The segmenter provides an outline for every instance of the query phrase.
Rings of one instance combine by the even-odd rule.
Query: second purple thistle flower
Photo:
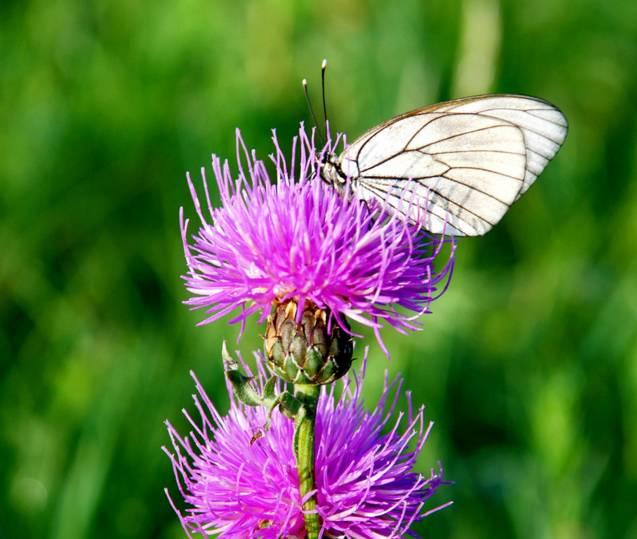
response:
[[[212,166],[221,201],[221,207],[213,207],[210,189],[202,168],[202,186],[196,189],[189,176],[188,181],[200,223],[193,235],[188,234],[189,220],[180,213],[182,237],[188,269],[184,279],[191,296],[185,303],[196,309],[205,309],[207,314],[201,324],[209,323],[232,313],[231,323],[242,323],[255,312],[263,323],[281,305],[298,325],[309,311],[326,324],[328,335],[333,327],[352,336],[348,319],[373,328],[382,347],[379,330],[386,322],[401,332],[419,329],[418,316],[429,312],[430,305],[444,290],[452,271],[454,245],[444,250],[447,239],[430,235],[418,226],[386,213],[327,185],[317,176],[322,156],[335,151],[340,142],[339,136],[319,150],[301,125],[287,160],[274,135],[273,181],[265,163],[248,150],[237,130],[237,173],[233,174],[229,163],[213,155]]]

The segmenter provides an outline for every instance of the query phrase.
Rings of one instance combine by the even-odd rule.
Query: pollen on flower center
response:
[[[297,289],[293,284],[289,283],[274,284],[273,291],[277,299],[282,299],[287,297]]]

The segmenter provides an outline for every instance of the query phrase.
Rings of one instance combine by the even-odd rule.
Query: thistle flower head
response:
[[[354,382],[344,377],[340,400],[335,397],[335,384],[321,394],[317,410],[315,480],[319,513],[322,523],[321,537],[358,538],[400,538],[414,535],[409,531],[412,523],[449,504],[428,509],[424,507],[428,499],[443,482],[441,469],[434,470],[426,477],[412,470],[433,425],[425,424],[423,407],[413,413],[410,396],[407,391],[407,411],[396,414],[397,401],[402,392],[402,380],[387,383],[373,412],[363,409],[360,387],[365,362]],[[304,523],[298,477],[293,449],[294,422],[280,413],[274,413],[269,430],[255,440],[254,433],[260,431],[267,419],[267,412],[262,408],[247,407],[237,401],[229,388],[231,406],[226,416],[219,413],[194,375],[197,391],[194,400],[200,417],[196,419],[184,412],[193,430],[183,437],[167,422],[173,450],[165,449],[172,462],[180,492],[187,506],[181,513],[172,502],[188,536],[215,534],[225,538],[304,538]],[[259,378],[262,390],[264,377],[262,371]]]
[[[335,151],[341,139],[329,142],[319,151],[301,126],[287,161],[275,135],[272,159],[275,171],[273,182],[264,163],[248,150],[237,130],[237,176],[233,175],[229,163],[213,155],[212,166],[221,201],[221,207],[213,207],[209,186],[202,168],[203,184],[199,196],[189,176],[188,181],[200,224],[192,237],[188,232],[189,221],[181,214],[181,229],[188,271],[184,278],[191,296],[185,303],[196,309],[206,309],[207,315],[202,325],[234,312],[230,322],[243,322],[255,312],[264,322],[274,305],[294,301],[298,306],[299,322],[307,302],[328,313],[328,326],[337,325],[349,333],[348,318],[373,328],[379,338],[378,331],[385,321],[402,332],[419,327],[415,320],[443,290],[453,266],[453,253],[435,267],[444,239],[431,237],[420,227],[370,207],[347,192],[341,193],[321,180],[318,173],[323,157]]]

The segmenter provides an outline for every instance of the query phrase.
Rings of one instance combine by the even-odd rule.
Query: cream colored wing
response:
[[[462,99],[416,110],[394,118],[370,130],[347,148],[340,157],[340,166],[343,173],[351,179],[354,193],[365,200],[376,200],[391,209],[423,224],[430,232],[458,235],[481,235],[491,229],[503,216],[511,205],[533,183],[548,161],[556,152],[566,135],[566,122],[563,115],[554,107],[543,101],[528,97],[504,95]]]

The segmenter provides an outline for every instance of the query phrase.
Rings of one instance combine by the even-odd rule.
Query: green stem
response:
[[[305,498],[307,494],[315,489],[314,478],[315,448],[315,425],[317,404],[320,391],[320,387],[316,385],[299,384],[294,386],[295,395],[302,405],[296,416],[295,427],[294,448],[299,476],[301,497]],[[315,494],[306,500],[303,506],[307,539],[317,539],[321,526],[319,517],[316,511],[317,502]]]

